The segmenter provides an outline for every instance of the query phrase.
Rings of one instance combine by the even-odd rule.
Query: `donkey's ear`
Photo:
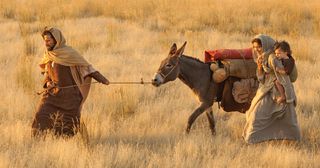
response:
[[[182,45],[180,49],[177,50],[175,55],[179,57],[183,54],[185,47],[187,43],[187,41],[185,41],[183,45]]]
[[[172,55],[176,53],[177,49],[177,45],[174,43],[171,48],[169,54],[170,55]]]

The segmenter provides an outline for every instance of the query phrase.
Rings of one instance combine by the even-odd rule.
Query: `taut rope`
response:
[[[118,85],[125,84],[141,84],[143,85],[148,84],[152,84],[152,82],[144,82],[143,79],[142,77],[140,82],[134,82],[136,81],[130,82],[131,81],[127,82],[109,82],[109,85],[114,84]],[[40,95],[45,92],[48,91],[49,91],[54,88],[63,89],[71,88],[79,86],[77,85],[68,85],[70,86],[66,86],[62,87],[56,86],[46,89],[42,91],[37,92],[38,95]],[[93,82],[80,85],[81,86],[89,85],[92,84],[96,84],[100,82],[95,81],[97,82]]]

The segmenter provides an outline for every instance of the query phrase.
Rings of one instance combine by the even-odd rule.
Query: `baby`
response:
[[[295,65],[295,61],[291,55],[290,45],[285,41],[280,41],[282,42],[276,42],[274,46],[275,58],[273,64],[274,62],[274,68],[277,79],[273,82],[275,82],[276,89],[277,89],[280,95],[280,96],[276,98],[276,102],[278,103],[282,103],[286,101],[289,102],[293,101],[295,98],[291,88],[292,86],[289,76],[291,73]]]

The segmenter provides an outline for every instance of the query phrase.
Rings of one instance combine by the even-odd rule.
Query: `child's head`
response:
[[[274,48],[275,54],[277,58],[287,58],[290,54],[291,56],[291,51],[289,43],[285,41],[279,41],[281,42],[276,42],[274,46]]]

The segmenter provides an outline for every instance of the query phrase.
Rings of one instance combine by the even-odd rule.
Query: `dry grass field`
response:
[[[0,109],[0,167],[95,167],[262,167],[320,167],[320,67],[320,0],[270,0],[266,1],[256,0],[152,0],[103,0],[99,1],[81,0],[1,0],[0,5],[0,85],[1,92]],[[145,81],[151,80],[161,61],[167,56],[170,46],[175,42],[180,46],[184,41],[188,41],[185,54],[203,60],[203,52],[207,49],[230,48],[244,48],[250,46],[250,39],[256,34],[261,33],[268,34],[279,40],[286,39],[291,45],[297,62],[299,77],[294,84],[298,98],[297,113],[303,139],[298,144],[266,143],[246,146],[241,136],[245,121],[245,115],[238,113],[225,113],[214,104],[214,114],[217,124],[217,135],[212,137],[205,115],[198,117],[189,135],[184,134],[188,117],[198,104],[197,100],[190,89],[178,80],[156,88],[150,85],[94,85],[82,111],[82,117],[87,126],[89,134],[89,145],[84,145],[80,135],[70,139],[49,137],[45,140],[33,140],[30,135],[32,120],[40,97],[35,94],[41,87],[42,78],[38,64],[45,49],[40,32],[45,25],[59,27],[66,37],[67,43],[79,51],[103,74],[111,81],[139,81],[142,76]]]

